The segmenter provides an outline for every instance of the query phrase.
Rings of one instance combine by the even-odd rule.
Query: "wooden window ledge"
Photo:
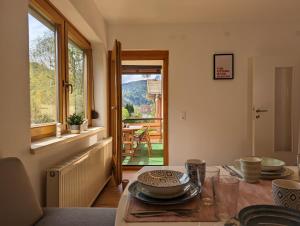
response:
[[[47,149],[63,145],[67,143],[80,140],[80,139],[92,136],[100,132],[105,130],[105,128],[103,127],[92,127],[87,130],[88,131],[83,131],[79,134],[63,134],[61,138],[54,137],[50,137],[46,138],[36,141],[32,142],[31,145],[30,151],[32,154],[36,154],[44,150],[49,150]]]

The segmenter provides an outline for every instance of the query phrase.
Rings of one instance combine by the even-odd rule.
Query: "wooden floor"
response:
[[[113,178],[105,187],[101,193],[99,195],[95,201],[93,205],[93,207],[112,207],[116,208],[120,199],[121,195],[123,191],[122,189],[122,185],[117,186],[114,182]],[[134,177],[132,176],[138,171],[133,171],[129,170],[131,171],[123,171],[123,180],[126,179],[130,180]]]

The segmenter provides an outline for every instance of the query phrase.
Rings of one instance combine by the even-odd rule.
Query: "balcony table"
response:
[[[134,154],[135,149],[134,148],[134,135],[136,131],[143,129],[143,126],[128,126],[130,127],[126,127],[122,128],[122,133],[123,131],[122,138],[123,136],[122,141],[124,145],[124,151],[123,155],[129,155],[133,156]]]
[[[143,129],[143,126],[128,126],[130,127],[125,127],[121,129],[125,132],[133,132],[138,130]]]
[[[127,186],[122,195],[118,205],[116,217],[115,226],[223,226],[225,222],[133,222],[126,222],[123,217],[124,217],[126,209],[128,199],[130,195],[128,191],[128,186]],[[129,181],[131,183],[136,180],[137,176],[143,172],[152,170],[163,169],[168,169],[175,170],[183,172],[187,172],[183,166],[148,166],[144,167],[135,174],[134,180]],[[298,171],[297,167],[295,166],[288,166],[288,168],[292,169],[294,172],[294,174],[286,179],[299,180]],[[230,174],[221,167],[219,167],[220,169],[220,175],[228,175]]]

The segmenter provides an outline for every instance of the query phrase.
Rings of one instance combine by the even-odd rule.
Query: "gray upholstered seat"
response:
[[[42,218],[34,226],[114,226],[116,209],[112,208],[46,208],[44,210],[44,214]]]
[[[5,158],[0,160],[0,225],[11,226],[29,226],[31,225],[41,218],[43,213],[39,203],[35,196],[35,195],[28,176],[22,163],[19,159],[15,158]]]
[[[0,226],[31,226],[29,225],[41,226],[114,226],[116,209],[110,208],[45,208],[43,211],[39,203],[36,198],[23,164],[19,159],[11,157],[9,158],[0,159]]]

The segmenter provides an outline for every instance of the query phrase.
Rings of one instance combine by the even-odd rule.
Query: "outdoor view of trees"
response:
[[[68,49],[69,71],[69,83],[71,83],[73,87],[73,91],[69,96],[69,113],[71,114],[75,113],[84,115],[85,111],[85,88],[84,90],[85,84],[84,77],[85,56],[84,52],[77,46],[71,41],[69,39],[68,45]]]
[[[56,120],[56,47],[55,27],[50,24],[43,23],[30,14],[29,15],[29,48],[30,70],[30,88],[31,124],[37,124],[48,123],[57,121]]]
[[[122,75],[122,119],[137,118],[153,118],[155,115],[155,103],[153,98],[149,98],[147,91],[147,79],[153,79],[160,80],[160,75]]]
[[[57,59],[56,52],[56,33],[55,26],[51,24],[44,19],[29,13],[28,15],[29,23],[29,49],[30,71],[30,96],[31,118],[31,124],[34,125],[56,122],[57,118],[57,67],[56,63]],[[68,45],[69,78],[69,83],[72,84],[72,93],[69,94],[69,114],[77,113],[78,114],[85,114],[85,108],[86,92],[85,87],[86,83],[85,78],[85,52],[69,40]]]

